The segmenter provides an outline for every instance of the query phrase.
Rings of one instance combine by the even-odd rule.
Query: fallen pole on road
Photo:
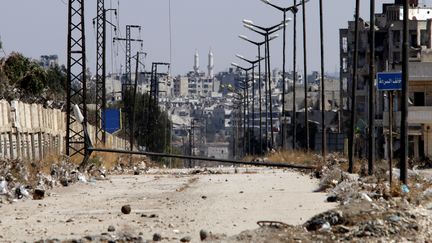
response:
[[[135,155],[149,156],[171,158],[185,159],[189,159],[199,161],[206,161],[233,164],[246,165],[259,166],[274,167],[283,168],[304,169],[313,170],[318,168],[314,166],[302,165],[291,164],[282,162],[271,162],[245,161],[241,161],[222,159],[194,156],[181,155],[177,155],[165,153],[159,153],[139,151],[135,151],[115,149],[97,148],[93,147],[90,137],[88,133],[87,126],[81,113],[80,108],[76,105],[74,105],[74,112],[77,119],[83,126],[85,144],[86,146],[85,151],[85,155],[82,162],[79,167],[79,170],[82,171],[87,167],[88,163],[90,157],[93,152],[114,153],[122,154]]]
[[[281,162],[269,162],[247,161],[238,161],[234,160],[220,159],[204,157],[192,156],[182,155],[178,155],[163,153],[146,152],[138,151],[130,151],[115,149],[95,148],[91,147],[87,149],[89,153],[96,152],[116,153],[121,154],[138,155],[149,156],[170,158],[185,159],[190,159],[200,161],[206,161],[223,163],[232,164],[249,165],[258,166],[275,167],[282,168],[307,169],[312,170],[318,168],[314,166],[303,165],[299,165]],[[83,163],[84,167],[87,162],[84,159]]]

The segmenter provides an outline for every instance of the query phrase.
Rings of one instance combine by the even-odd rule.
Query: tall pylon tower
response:
[[[102,123],[103,118],[102,117],[106,109],[106,14],[104,0],[97,0],[97,6],[96,29],[97,33],[96,44],[97,48],[96,58],[97,56],[96,65],[96,130],[96,144],[105,144],[106,136]]]
[[[106,141],[106,135],[103,124],[104,119],[103,118],[106,108],[106,42],[107,38],[106,31],[107,23],[116,30],[116,26],[110,22],[106,18],[108,11],[114,11],[114,14],[117,15],[117,9],[105,9],[105,0],[97,0],[97,15],[93,22],[96,28],[96,71],[96,127],[95,131],[96,145],[100,144],[104,145]]]
[[[78,155],[87,156],[88,153],[87,149],[88,145],[85,139],[84,132],[84,128],[73,114],[73,102],[79,106],[83,116],[83,124],[87,123],[86,93],[87,89],[86,82],[86,56],[85,31],[84,0],[69,0],[68,5],[68,29],[67,52],[67,107],[66,150],[66,154],[71,157]]]

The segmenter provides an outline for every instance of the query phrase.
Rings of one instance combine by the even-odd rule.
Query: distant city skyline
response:
[[[172,26],[172,75],[184,74],[193,69],[195,49],[200,53],[200,70],[207,73],[207,55],[210,48],[214,55],[215,72],[226,71],[232,62],[248,65],[234,56],[238,53],[248,58],[253,58],[256,54],[256,47],[238,38],[238,35],[243,34],[255,40],[263,39],[242,26],[242,19],[250,19],[261,26],[274,25],[282,20],[282,13],[257,0],[171,0]],[[4,3],[0,9],[0,35],[6,54],[15,51],[36,59],[43,55],[58,54],[60,64],[66,64],[67,0],[49,0],[39,1],[17,0]],[[169,20],[169,0],[130,0],[120,2],[119,15],[120,31],[124,37],[126,24],[142,25],[141,37],[144,41],[144,51],[149,53],[146,62],[147,71],[152,62],[170,62]],[[347,21],[353,19],[355,0],[325,0],[324,4],[326,73],[334,73],[339,71],[339,29],[347,26]],[[308,52],[308,71],[319,70],[319,0],[312,0],[307,3]],[[96,1],[87,1],[85,6],[86,12],[86,38],[88,67],[94,74],[95,66],[95,32],[92,21],[96,14]],[[108,30],[108,72],[120,72],[120,66],[124,64],[124,51],[122,45],[111,49],[111,31]],[[272,68],[282,69],[282,31],[279,36],[271,45]],[[302,13],[301,8],[298,14],[298,70],[302,70],[303,55],[302,34]],[[292,36],[293,26],[291,21],[287,27],[287,70],[292,70]],[[361,2],[361,18],[369,20],[369,2]],[[106,0],[106,8],[116,8],[120,0]],[[293,5],[293,1],[274,0],[275,4],[287,6]],[[381,4],[395,2],[389,0],[377,1],[377,12],[381,11]],[[420,1],[421,4],[431,4],[431,1]],[[288,17],[292,19],[292,14],[288,12]],[[134,46],[134,53],[139,49]]]

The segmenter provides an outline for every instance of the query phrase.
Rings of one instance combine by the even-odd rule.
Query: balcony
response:
[[[410,106],[408,110],[408,122],[410,125],[419,124],[432,124],[432,106]],[[400,124],[401,112],[393,112],[394,126],[399,128]],[[384,112],[383,123],[386,127],[389,121],[389,114],[388,112]]]

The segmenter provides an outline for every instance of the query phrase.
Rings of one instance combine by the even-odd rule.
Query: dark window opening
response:
[[[425,106],[425,93],[423,92],[414,92],[414,106]]]

